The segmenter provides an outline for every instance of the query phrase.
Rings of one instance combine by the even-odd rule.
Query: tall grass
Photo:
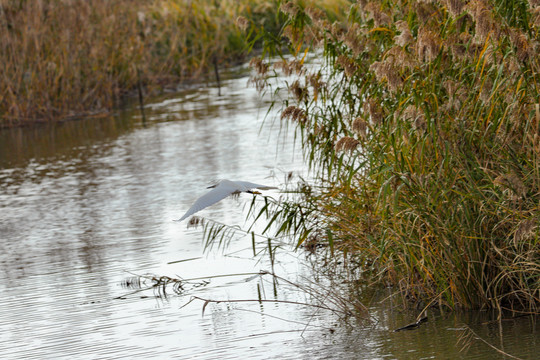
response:
[[[225,0],[221,1],[205,0],[196,1],[184,0],[101,0],[89,1],[67,0],[1,0],[0,5],[0,61],[2,68],[0,75],[0,126],[13,126],[28,123],[63,119],[83,114],[109,110],[118,104],[125,94],[136,88],[138,84],[146,85],[150,90],[199,76],[215,63],[219,66],[242,59],[248,50],[244,32],[257,27],[265,27],[266,31],[277,32],[279,20],[275,13],[276,0]],[[236,21],[239,16],[244,16],[243,27],[237,26]]]
[[[290,95],[284,104],[282,119],[296,124],[306,157],[317,177],[317,185],[304,188],[303,202],[268,204],[262,209],[278,227],[278,233],[289,232],[298,236],[299,243],[327,240],[332,249],[341,251],[362,266],[370,279],[393,285],[397,291],[413,301],[450,307],[511,309],[538,313],[540,302],[540,37],[540,3],[536,1],[473,0],[469,1],[360,0],[351,5],[346,21],[331,21],[322,11],[293,2],[281,6],[290,17],[283,34],[295,59],[278,66],[297,72],[297,80],[289,84]],[[305,48],[321,51],[324,57],[323,67],[310,71],[303,63]]]

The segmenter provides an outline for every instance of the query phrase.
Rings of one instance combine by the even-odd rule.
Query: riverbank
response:
[[[246,42],[245,33],[258,26],[272,33],[277,33],[280,21],[275,12],[278,1],[209,1],[165,0],[147,1],[129,0],[113,1],[98,0],[89,2],[73,1],[6,1],[0,7],[0,62],[4,65],[0,79],[0,126],[5,127],[62,120],[107,112],[119,105],[126,94],[135,93],[142,87],[146,93],[157,93],[167,86],[198,78],[209,71],[243,60],[252,44]]]
[[[245,61],[249,52],[262,43],[258,37],[250,37],[255,30],[277,37],[286,18],[278,12],[281,0],[195,1],[187,0],[126,0],[114,1],[99,0],[90,2],[70,1],[7,1],[0,5],[0,62],[5,66],[0,78],[0,128],[76,119],[86,116],[103,116],[122,105],[127,97],[156,95],[167,88],[175,88],[182,83],[200,80],[203,75],[218,78],[220,69]],[[335,13],[345,0],[311,0],[306,2]]]
[[[291,4],[286,12],[289,18],[285,32],[290,49],[319,49],[326,60],[320,68],[310,70],[303,66],[304,51],[297,51],[295,60],[278,64],[278,70],[296,74],[296,79],[289,82],[290,97],[283,103],[282,120],[294,123],[317,181],[301,188],[302,202],[283,202],[266,205],[262,210],[278,230],[277,235],[290,232],[298,239],[298,245],[325,244],[334,256],[345,256],[363,269],[363,278],[375,283],[392,286],[396,294],[421,307],[478,308],[510,309],[526,313],[538,313],[540,308],[540,94],[540,46],[538,39],[540,28],[540,9],[535,2],[514,4],[500,1],[471,1],[466,6],[460,1],[422,2],[405,5],[397,0],[354,3],[344,22],[333,22],[316,9]]]

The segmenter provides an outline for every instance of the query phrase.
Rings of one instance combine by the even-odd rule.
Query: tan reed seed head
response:
[[[356,117],[352,123],[352,130],[356,133],[362,138],[365,139],[367,138],[367,134],[368,124],[362,117]]]
[[[354,54],[358,56],[364,49],[364,38],[359,24],[356,23],[349,27],[347,31],[342,37],[341,41],[351,49]]]
[[[290,43],[296,44],[300,41],[301,37],[301,35],[298,31],[297,29],[290,25],[289,25],[285,27],[283,31],[283,36],[287,38],[292,42]]]
[[[344,69],[345,73],[346,76],[350,78],[354,76],[354,75],[358,69],[358,68],[353,59],[345,55],[341,55],[337,58],[336,63],[338,64]]]
[[[307,116],[306,111],[296,106],[287,106],[289,107],[285,108],[281,114],[281,119],[289,119],[293,121],[297,122],[301,124],[305,124],[307,121]]]
[[[392,18],[382,10],[380,3],[372,1],[368,3],[364,8],[364,10],[367,14],[368,18],[373,20],[376,27],[380,27],[384,25],[390,25],[392,21]]]
[[[363,111],[370,116],[370,120],[372,124],[373,125],[377,125],[382,123],[385,115],[383,110],[379,104],[376,99],[371,98],[364,102],[363,107]]]
[[[298,102],[300,102],[304,100],[309,96],[309,92],[306,86],[301,85],[299,81],[295,80],[289,87],[289,90],[293,95]]]
[[[428,62],[432,61],[438,56],[440,48],[441,40],[437,33],[427,29],[426,27],[422,27],[418,33],[417,39],[416,50],[417,54],[421,60]]]
[[[534,51],[533,47],[526,34],[516,29],[511,29],[510,34],[510,38],[514,47],[516,50],[517,57],[519,61],[525,61],[533,55]]]
[[[509,189],[512,191],[511,200],[515,200],[525,196],[526,192],[526,187],[518,176],[514,173],[509,173],[507,174],[501,175],[495,178],[493,182],[496,185],[504,187]]]
[[[298,13],[300,9],[295,3],[291,2],[286,2],[280,6],[280,11],[286,14],[290,17],[295,17]]]
[[[423,131],[427,128],[426,124],[425,117],[423,110],[413,105],[409,105],[405,109],[402,114],[402,119],[411,123],[412,128],[418,131]]]
[[[395,92],[402,87],[403,81],[398,70],[394,64],[391,58],[382,61],[378,61],[371,64],[369,69],[374,73],[377,80],[382,83],[385,79],[387,81],[388,87],[392,92]]]
[[[412,70],[417,64],[414,58],[400,46],[394,46],[387,51],[385,55],[385,62],[389,62],[394,63],[395,67],[399,67],[402,70]]]
[[[443,3],[445,4],[448,11],[454,18],[460,15],[463,11],[465,5],[465,1],[461,0],[444,0]]]
[[[500,31],[500,27],[494,18],[494,14],[489,4],[483,0],[472,0],[464,8],[469,14],[475,22],[475,34],[474,39],[476,43],[483,44],[490,35],[493,38],[498,38]]]
[[[304,64],[300,60],[296,59],[292,60],[284,60],[274,63],[274,67],[282,70],[285,76],[289,76],[293,74],[302,75],[304,72]]]
[[[326,84],[321,80],[321,73],[317,72],[318,73],[311,73],[306,75],[306,83],[310,85],[313,89],[313,95],[315,101],[316,99],[317,101],[319,92],[324,88]]]
[[[356,6],[357,6],[362,10],[364,10],[368,3],[368,0],[357,0],[356,2]]]
[[[351,137],[345,136],[337,141],[335,145],[335,151],[338,152],[342,151],[351,152],[357,149],[359,145],[359,141],[358,140]]]
[[[435,11],[434,6],[429,2],[424,2],[420,1],[418,2],[417,2],[413,5],[415,9],[418,19],[419,24],[425,24],[430,20],[433,15]]]
[[[335,21],[331,26],[329,30],[332,35],[337,38],[340,39],[345,35],[346,31],[342,23]]]
[[[528,219],[520,222],[514,234],[514,246],[518,246],[523,243],[533,239],[535,235],[535,231],[538,227],[539,219]]]
[[[400,46],[403,47],[407,46],[407,45],[412,43],[414,39],[411,32],[410,31],[407,22],[401,20],[397,22],[396,23],[396,27],[399,32],[400,30],[400,34],[395,36],[394,39],[395,43]]]
[[[238,16],[236,19],[236,24],[238,28],[242,31],[246,31],[250,24],[248,19],[243,16]]]
[[[324,24],[326,20],[326,16],[324,12],[320,9],[309,6],[310,7],[306,7],[305,11],[308,16],[314,24],[320,26]]]
[[[257,74],[264,75],[268,72],[269,68],[269,65],[264,62],[260,57],[253,57],[250,61],[249,66],[255,70]]]

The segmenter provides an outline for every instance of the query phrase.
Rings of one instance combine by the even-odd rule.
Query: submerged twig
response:
[[[196,258],[191,258],[179,260],[173,261],[167,263],[168,265],[178,263],[190,261],[195,260],[201,259],[203,257],[194,257]]]
[[[465,331],[467,331],[469,335],[468,337],[466,332],[460,339],[460,341],[464,341],[468,339],[469,343],[465,343],[464,348],[471,345],[469,344],[475,339],[479,340],[494,350],[503,355],[509,357],[513,359],[521,360],[521,358],[512,355],[498,348],[481,337],[475,332],[467,325],[465,325]]]
[[[299,305],[317,308],[339,313],[346,315],[351,315],[350,312],[332,308],[322,305],[311,304],[302,302],[286,300],[272,299],[233,299],[221,300],[207,299],[200,297],[196,296],[192,296],[190,300],[180,308],[182,308],[186,306],[195,300],[199,300],[204,301],[203,308],[203,314],[206,307],[209,303],[217,303],[215,304],[224,303],[237,303],[256,302],[261,303],[265,302],[270,303],[281,303],[288,304]]]
[[[136,290],[125,295],[119,296],[113,299],[122,299],[126,296],[152,289],[157,290],[159,297],[166,297],[167,295],[166,290],[168,285],[173,285],[173,291],[177,294],[181,294],[186,291],[185,286],[190,285],[195,288],[208,285],[210,281],[191,282],[194,280],[202,280],[209,277],[194,279],[183,279],[179,277],[178,278],[167,276],[145,275],[139,275],[127,272],[134,275],[137,280],[136,282],[130,281],[125,283],[125,286],[129,288],[136,288]],[[147,284],[140,281],[140,279],[148,280],[152,283]]]
[[[315,327],[331,331],[331,332],[336,331],[332,328],[330,328],[322,326],[317,325],[313,325],[309,323],[305,323],[298,321],[287,319],[273,315],[272,315],[258,311],[251,310],[247,309],[242,309],[240,308],[235,310],[250,312],[273,318],[287,322],[292,323],[303,325],[305,326],[303,330],[302,329],[302,334],[309,327]]]
[[[419,319],[415,322],[399,328],[394,330],[394,332],[398,332],[404,330],[412,330],[418,328],[422,323],[427,322],[428,318],[427,316],[426,316]]]
[[[188,302],[181,307],[183,308],[195,300],[199,300],[204,301],[203,310],[202,308],[203,314],[206,307],[209,303],[230,303],[253,302],[260,302],[258,303],[267,302],[282,303],[300,305],[312,307],[314,308],[327,310],[344,315],[350,316],[354,315],[351,311],[345,308],[334,308],[320,304],[313,304],[301,302],[275,299],[234,299],[220,300],[208,299],[196,296],[192,296]],[[310,288],[308,289],[301,286],[275,274],[272,272],[262,270],[258,273],[250,273],[234,274],[218,275],[213,277],[233,276],[244,275],[257,275],[261,276],[266,275],[271,275],[276,280],[280,280],[310,294],[319,295]],[[193,278],[192,280],[196,280],[199,278]],[[333,305],[339,306],[337,303]],[[209,276],[204,278],[210,278]]]

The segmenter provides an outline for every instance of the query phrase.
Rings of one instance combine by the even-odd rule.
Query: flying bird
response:
[[[261,192],[253,191],[253,189],[267,190],[272,189],[278,189],[275,187],[269,186],[243,181],[239,181],[221,180],[216,184],[207,188],[213,188],[211,191],[199,198],[185,214],[179,219],[174,221],[181,221],[199,211],[216,203],[230,195],[237,195],[243,192],[258,194]]]

